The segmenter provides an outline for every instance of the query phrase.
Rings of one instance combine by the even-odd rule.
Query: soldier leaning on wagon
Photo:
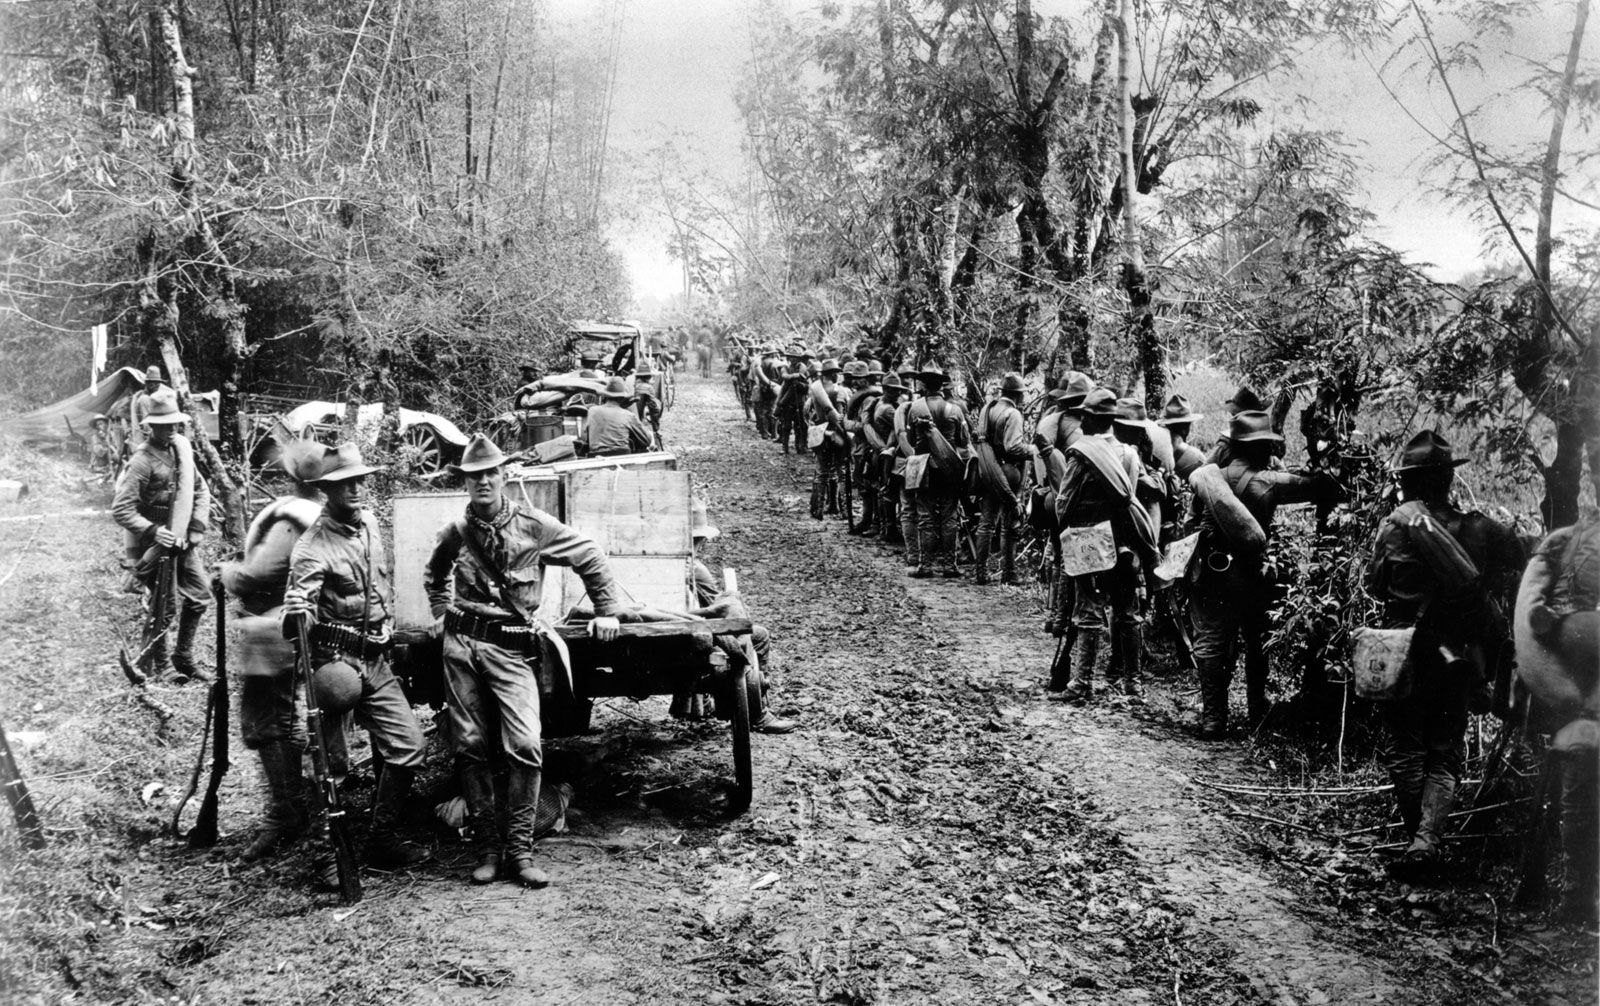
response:
[[[956,563],[959,531],[959,506],[964,474],[958,454],[970,445],[970,430],[965,411],[943,395],[949,380],[939,365],[929,363],[916,374],[924,395],[912,403],[906,414],[911,442],[926,467],[922,484],[916,494],[919,564],[911,575],[930,578],[937,571],[945,578],[960,576]]]
[[[1139,669],[1139,591],[1143,575],[1157,563],[1155,531],[1135,495],[1141,469],[1136,453],[1113,437],[1112,428],[1116,413],[1116,397],[1108,389],[1098,389],[1087,396],[1080,408],[1081,435],[1067,451],[1057,504],[1057,522],[1065,535],[1098,541],[1097,548],[1107,552],[1101,569],[1071,574],[1068,580],[1071,630],[1070,678],[1060,697],[1067,702],[1082,702],[1091,696],[1093,678],[1102,659],[1109,659],[1113,645],[1119,654],[1123,688],[1131,695]],[[1109,523],[1111,541],[1104,541],[1104,530],[1095,530]]]
[[[297,621],[308,619],[314,677],[349,680],[355,719],[370,732],[376,754],[383,761],[367,848],[368,860],[380,866],[408,866],[428,858],[428,851],[403,840],[398,833],[400,812],[424,760],[424,738],[411,706],[390,666],[392,571],[376,518],[363,506],[366,476],[377,469],[365,464],[356,445],[347,442],[325,461],[315,484],[327,497],[321,514],[293,547],[284,599],[285,634],[290,636]]]
[[[195,469],[193,450],[178,429],[189,417],[179,410],[175,392],[165,387],[152,396],[142,420],[149,435],[132,458],[118,484],[112,507],[113,519],[130,534],[130,553],[136,557],[135,576],[146,589],[156,591],[164,560],[171,561],[178,627],[176,644],[171,654],[171,665],[179,676],[189,678],[197,674],[192,649],[198,625],[209,600],[209,580],[199,546],[210,525],[211,497],[205,481]],[[167,626],[161,626],[159,635],[148,644],[147,666],[160,673],[167,663]],[[190,515],[187,527],[178,535],[168,526],[175,508],[181,512],[187,505]]]
[[[1500,604],[1512,597],[1525,560],[1521,544],[1509,529],[1480,513],[1459,511],[1449,500],[1456,465],[1465,463],[1435,431],[1423,430],[1407,444],[1395,469],[1403,501],[1380,525],[1366,579],[1368,592],[1380,603],[1383,627],[1415,626],[1410,653],[1412,684],[1408,696],[1383,704],[1390,744],[1386,759],[1400,812],[1411,842],[1403,857],[1411,865],[1424,865],[1436,860],[1465,757],[1464,742],[1472,696],[1481,690],[1487,665],[1505,640],[1508,626]]]
[[[640,453],[650,450],[654,441],[651,433],[634,411],[628,407],[634,396],[628,387],[627,378],[612,377],[601,394],[605,400],[589,409],[583,430],[577,438],[575,449],[582,456],[610,456]]]
[[[1018,507],[1017,494],[1021,487],[1023,467],[1031,457],[1024,429],[1024,420],[1020,406],[1025,389],[1021,374],[1007,373],[1002,378],[999,396],[983,406],[978,416],[975,438],[992,452],[995,469],[981,483],[981,516],[977,527],[974,581],[981,586],[990,582],[988,560],[994,535],[998,527],[1000,551],[1000,582],[1007,585],[1017,583],[1015,566]]]
[[[759,669],[749,669],[748,673],[755,675],[750,712],[752,731],[768,734],[792,733],[797,723],[776,716],[767,704],[773,665],[770,630],[764,625],[752,622],[750,639]],[[697,554],[691,565],[691,578],[695,607],[691,613],[709,617],[728,617],[719,600],[724,585]],[[697,498],[692,503],[692,536],[697,552],[703,543],[720,536],[719,529],[710,524],[705,504]],[[730,659],[742,661],[746,659],[738,637],[719,635],[712,640]]]
[[[846,392],[837,382],[843,370],[837,360],[830,358],[822,361],[819,377],[808,387],[804,407],[804,414],[808,429],[822,427],[820,439],[808,435],[808,444],[812,439],[816,466],[811,492],[810,513],[813,519],[820,520],[826,515],[838,515],[840,511],[841,483],[845,473],[843,468],[849,461],[849,443],[845,426]]]
[[[1248,714],[1253,723],[1266,715],[1267,664],[1264,647],[1273,571],[1266,560],[1276,508],[1286,504],[1336,499],[1340,490],[1330,479],[1272,470],[1272,463],[1284,439],[1273,430],[1267,412],[1241,411],[1232,416],[1229,435],[1218,445],[1225,450],[1228,464],[1220,469],[1221,490],[1243,507],[1262,538],[1256,547],[1244,548],[1230,537],[1227,525],[1197,491],[1192,509],[1200,535],[1190,576],[1190,619],[1196,632],[1194,647],[1202,701],[1200,737],[1217,740],[1225,733],[1228,717],[1228,689],[1241,641],[1244,647]]]
[[[872,425],[872,417],[883,395],[882,379],[885,375],[884,367],[875,360],[859,361],[850,364],[859,371],[858,386],[846,406],[845,416],[850,438],[850,455],[847,463],[851,465],[853,481],[862,502],[862,519],[850,529],[850,533],[870,537],[878,535],[883,488],[881,475],[880,452],[887,444]]]
[[[518,881],[529,887],[544,887],[549,880],[533,861],[534,829],[542,777],[539,676],[530,661],[530,625],[539,604],[545,565],[570,566],[583,581],[596,613],[588,631],[599,640],[615,639],[618,629],[617,615],[622,609],[621,591],[598,544],[542,511],[514,504],[504,496],[504,454],[482,434],[473,436],[453,470],[464,477],[469,500],[465,515],[440,529],[423,581],[437,629],[442,634],[447,709],[478,862],[470,877],[473,883],[490,883],[498,875],[504,855]],[[493,767],[498,760],[509,770],[503,805],[507,831],[498,835]]]
[[[218,571],[224,586],[236,601],[231,620],[237,638],[237,666],[240,670],[239,723],[242,743],[259,756],[267,796],[260,828],[240,857],[248,862],[269,856],[299,836],[306,824],[302,762],[307,743],[293,644],[284,639],[280,624],[291,555],[300,538],[319,518],[323,510],[313,483],[322,471],[324,455],[334,453],[316,442],[295,440],[285,447],[278,463],[291,478],[295,494],[274,499],[253,519],[247,531],[240,560],[222,563]],[[336,719],[330,719],[325,735],[332,748],[343,751],[343,730]],[[343,759],[334,774],[344,774]]]
[[[1517,607],[1524,616],[1518,627],[1517,676],[1543,707],[1542,726],[1553,732],[1552,747],[1559,759],[1561,782],[1561,837],[1564,854],[1562,919],[1592,927],[1596,919],[1597,876],[1600,872],[1600,845],[1597,841],[1600,807],[1600,515],[1590,511],[1578,524],[1552,532],[1535,550],[1522,581]],[[1591,482],[1600,503],[1600,472],[1591,467]]]

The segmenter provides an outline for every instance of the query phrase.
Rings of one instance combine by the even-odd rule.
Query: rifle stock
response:
[[[0,726],[0,788],[4,789],[6,798],[11,807],[18,829],[19,840],[24,848],[32,850],[44,849],[47,844],[42,824],[28,788],[21,775],[3,728]]]
[[[221,782],[231,766],[229,750],[229,696],[228,692],[225,594],[220,580],[215,580],[212,585],[216,609],[216,639],[215,676],[210,693],[210,707],[212,763],[206,793],[194,825],[186,837],[190,848],[207,848],[215,845],[218,838],[219,790]]]
[[[318,703],[315,689],[307,618],[302,616],[296,619],[297,671],[304,693],[308,745],[311,753],[316,810],[326,838],[333,852],[338,875],[341,900],[347,904],[361,900],[363,892],[349,831],[349,822],[329,766],[329,759],[323,731],[322,712]]]

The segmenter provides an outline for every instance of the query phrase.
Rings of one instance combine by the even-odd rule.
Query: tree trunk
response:
[[[1146,408],[1152,412],[1160,411],[1165,399],[1167,362],[1165,348],[1156,330],[1151,305],[1151,295],[1144,269],[1142,243],[1136,211],[1137,205],[1138,171],[1134,141],[1135,123],[1132,98],[1132,0],[1120,0],[1118,77],[1121,99],[1121,156],[1123,235],[1123,256],[1122,279],[1129,298],[1128,328],[1138,350],[1138,364],[1144,378]]]
[[[157,13],[163,47],[171,75],[176,136],[171,153],[170,179],[181,206],[197,224],[200,240],[214,264],[218,285],[216,310],[223,327],[220,434],[240,466],[247,464],[241,440],[238,401],[240,368],[245,347],[244,308],[237,295],[234,270],[197,198],[197,156],[193,85],[195,71],[185,57],[176,0],[165,0]],[[154,311],[152,301],[161,303],[157,342],[182,406],[193,415],[194,405],[177,345],[178,308],[174,289],[159,290],[159,273],[148,267],[140,305]],[[231,542],[244,540],[244,502],[241,490],[197,421],[195,425],[195,445],[207,466],[225,510],[224,534]],[[157,260],[153,250],[148,263],[153,266]]]

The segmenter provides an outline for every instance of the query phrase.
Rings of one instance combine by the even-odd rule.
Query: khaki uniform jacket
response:
[[[135,452],[118,484],[112,507],[113,518],[122,527],[142,540],[153,532],[156,525],[165,525],[177,486],[177,454],[171,447],[159,449],[147,441]],[[208,487],[197,471],[195,478],[194,500],[189,529],[190,544],[199,542],[209,529],[212,504]]]
[[[336,520],[325,511],[301,537],[291,553],[289,580],[284,596],[309,600],[318,622],[353,627],[369,635],[383,635],[388,627],[393,563],[388,558],[377,522],[370,511],[362,510],[358,525],[349,525]]]

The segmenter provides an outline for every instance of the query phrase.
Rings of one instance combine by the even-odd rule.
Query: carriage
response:
[[[583,582],[569,570],[549,570],[537,612],[567,651],[570,677],[557,673],[544,695],[542,713],[545,736],[555,738],[588,732],[595,701],[711,693],[730,730],[735,775],[728,805],[740,813],[752,802],[750,691],[756,680],[752,625],[743,608],[733,571],[726,571],[726,592],[719,600],[719,618],[691,617],[691,474],[677,470],[676,457],[662,452],[508,468],[506,492],[512,500],[548,512],[599,542],[627,596],[659,620],[624,622],[617,640],[603,643],[587,635]],[[421,578],[439,526],[460,516],[466,504],[465,492],[409,493],[394,497],[395,608],[397,640],[423,646],[433,622]]]

